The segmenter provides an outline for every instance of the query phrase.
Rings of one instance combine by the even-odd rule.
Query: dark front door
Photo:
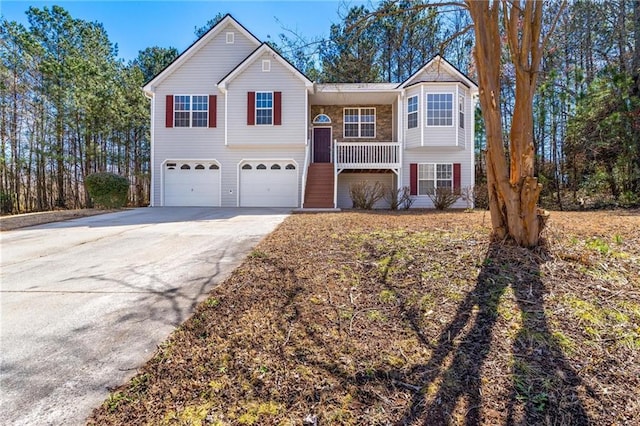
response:
[[[327,163],[331,162],[331,127],[323,127],[321,128],[314,128],[313,135],[313,152],[314,156],[313,162],[318,163]]]

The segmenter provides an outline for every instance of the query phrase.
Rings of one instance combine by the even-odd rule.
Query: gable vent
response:
[[[269,60],[262,60],[262,71],[265,72],[270,72],[271,66],[271,61]]]
[[[229,44],[233,44],[234,42],[235,36],[234,32],[227,32],[226,35],[226,43]]]

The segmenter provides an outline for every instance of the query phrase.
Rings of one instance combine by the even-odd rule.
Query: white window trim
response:
[[[440,127],[441,128],[452,128],[455,124],[455,108],[454,99],[455,97],[453,92],[426,92],[424,98],[425,106],[424,110],[425,110],[424,116],[425,122],[424,121],[425,127],[436,128]],[[428,99],[429,95],[446,95],[446,94],[450,95],[452,100],[451,117],[451,125],[432,125],[428,124],[428,117],[427,115],[429,106]]]
[[[235,33],[233,32],[226,32],[226,44],[234,44],[235,38]]]
[[[174,94],[174,108],[173,115],[174,113],[173,121],[174,119],[173,128],[209,128],[209,95],[203,94]],[[207,104],[206,110],[200,110],[196,112],[206,112],[206,126],[193,126],[193,97],[201,96],[205,97]],[[176,98],[181,96],[188,96],[190,109],[188,111],[189,113],[189,126],[176,126],[176,114],[179,112],[186,112],[187,110],[176,110]]]
[[[377,134],[377,111],[375,107],[343,107],[343,138],[348,139],[375,139]],[[352,122],[347,124],[358,124],[358,136],[346,136],[346,122],[345,118],[347,109],[354,110],[358,110],[358,123]],[[374,129],[373,136],[362,136],[362,124],[370,124],[372,123],[362,122],[361,119],[362,113],[360,112],[364,109],[373,110],[374,119],[373,123]]]
[[[262,71],[265,72],[270,72],[271,68],[271,61],[267,59],[268,60],[262,60]]]
[[[419,114],[419,97],[416,93],[416,95],[409,96],[407,99],[407,129],[415,129],[420,127]],[[412,98],[416,98],[416,111],[412,112],[409,112],[409,100],[414,99]],[[415,114],[416,116],[416,126],[414,127],[409,127],[409,120],[410,114]]]
[[[274,91],[255,91],[255,107],[254,111],[255,123],[256,126],[273,126],[274,120]],[[266,93],[270,93],[272,102],[271,108],[258,108],[258,93],[262,94]],[[263,124],[258,124],[258,110],[268,110],[271,109],[271,123]]]
[[[417,177],[416,175],[417,180],[416,184],[417,190],[417,196],[428,196],[429,194],[420,192],[420,181],[430,181],[430,179],[420,179],[420,170],[421,166],[433,165],[434,179],[433,178],[434,185],[434,189],[438,188],[437,184],[438,180],[446,180],[444,179],[437,179],[437,165],[447,165],[451,167],[451,177],[450,181],[452,190],[454,189],[454,167],[453,163],[418,163],[417,168]]]
[[[465,127],[466,112],[465,105],[466,100],[464,94],[459,94],[458,97],[458,127],[462,129],[466,128]]]

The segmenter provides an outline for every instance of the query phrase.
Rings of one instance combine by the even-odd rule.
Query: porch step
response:
[[[333,208],[334,172],[334,165],[331,163],[313,163],[309,165],[308,170],[304,204],[303,208]]]

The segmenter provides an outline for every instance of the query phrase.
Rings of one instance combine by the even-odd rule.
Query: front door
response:
[[[327,163],[331,162],[331,141],[332,129],[329,127],[320,127],[314,128],[313,135],[313,162],[318,163]]]

